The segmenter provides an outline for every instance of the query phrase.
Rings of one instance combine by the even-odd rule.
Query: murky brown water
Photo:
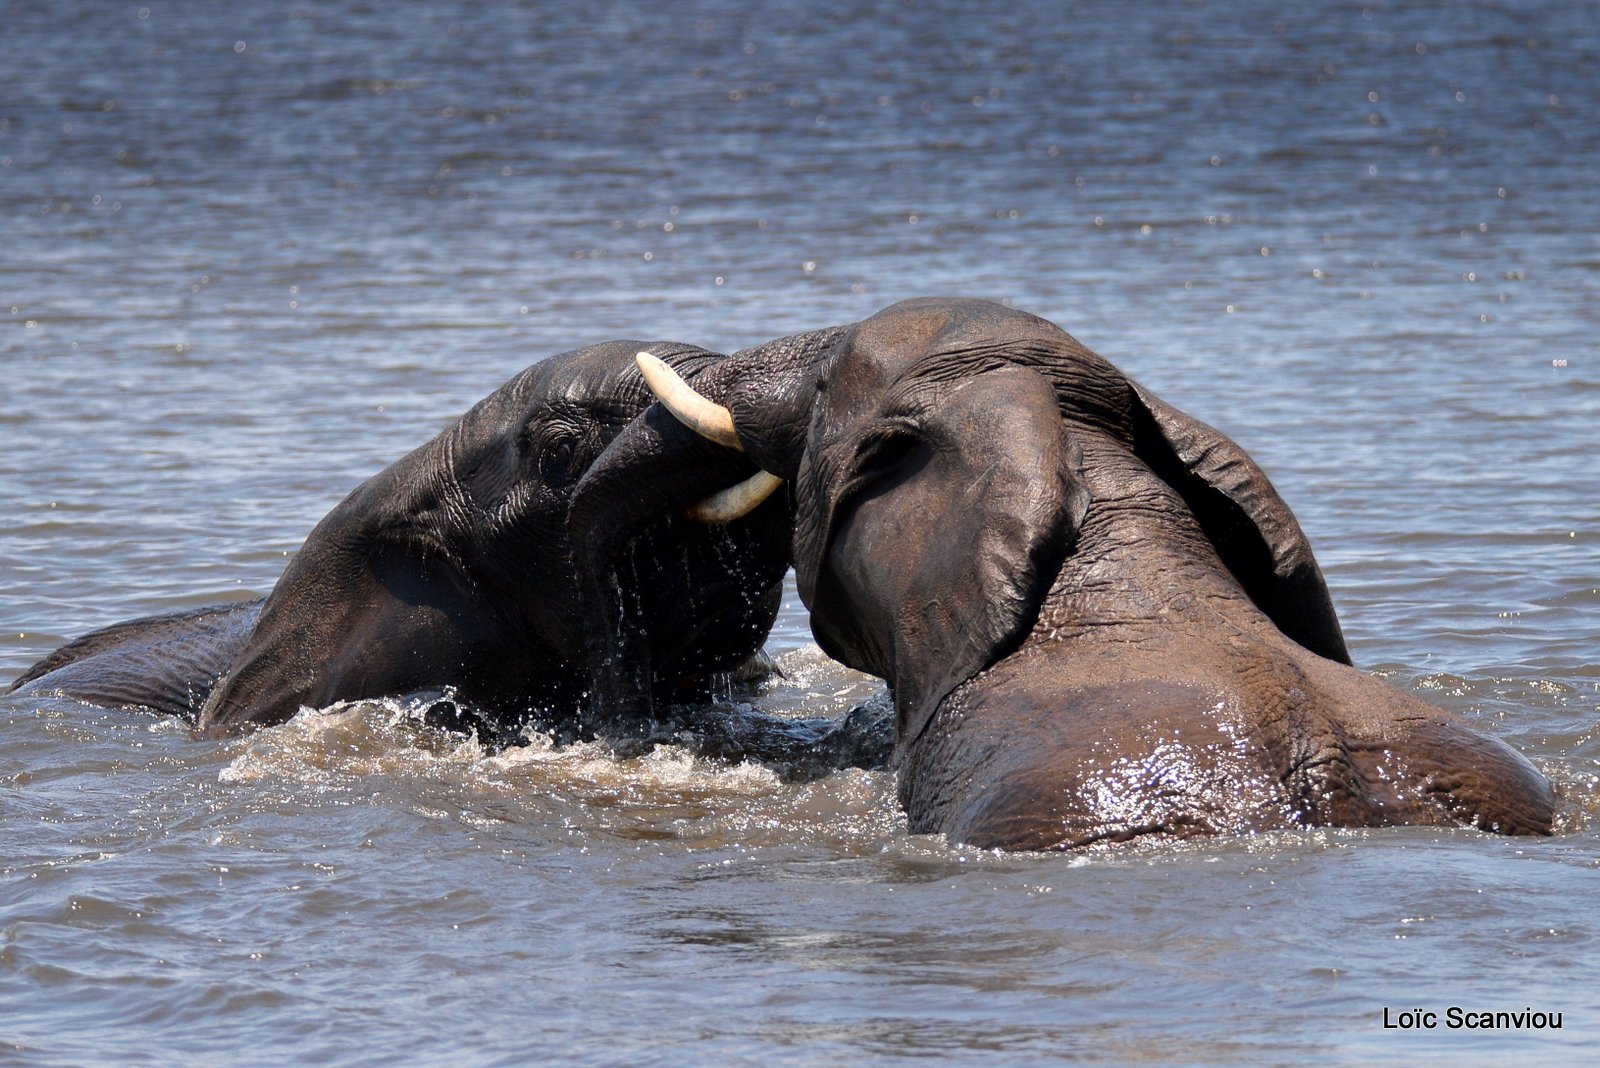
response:
[[[449,5],[199,11],[79,2],[5,11],[0,56],[0,680],[81,631],[125,617],[265,592],[313,523],[350,489],[538,357],[607,338],[672,336],[726,350],[933,292],[1002,298],[1056,321],[1177,404],[1234,435],[1270,472],[1315,542],[1358,663],[1512,741],[1562,788],[1561,835],[1536,843],[1438,831],[1312,832],[1046,857],[992,855],[906,834],[886,775],[849,771],[807,783],[666,748],[638,761],[540,745],[496,755],[416,726],[403,701],[351,705],[231,742],[196,741],[174,723],[52,700],[0,700],[0,1059],[12,1063],[836,1063],[859,1060],[1281,1062],[1298,1059],[1577,1062],[1600,1034],[1593,982],[1600,857],[1600,370],[1592,351],[1600,314],[1600,40],[1581,5],[1325,5],[1308,14],[1266,4],[1030,4],[986,11],[940,2],[872,7]],[[792,594],[771,644],[792,676],[756,703],[778,715],[840,714],[876,687],[817,655]],[[1562,1011],[1561,1031],[1386,1031],[1382,1012],[1448,1008]]]

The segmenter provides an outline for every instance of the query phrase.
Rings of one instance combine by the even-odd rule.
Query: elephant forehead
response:
[[[954,383],[1013,362],[1045,366],[1090,355],[1066,333],[1045,319],[989,302],[971,299],[925,298],[896,304],[858,324],[823,377],[819,409],[824,418],[813,421],[813,428],[827,431],[874,413],[889,399],[902,400],[920,383]]]
[[[692,369],[707,361],[722,358],[717,354],[678,342],[623,339],[597,344],[552,356],[527,369],[527,401],[562,400],[630,417],[645,407],[652,399],[637,367],[636,356],[639,351],[649,351],[675,365]]]
[[[889,306],[863,322],[864,334],[870,336],[883,332],[908,336],[920,333],[929,338],[937,334],[987,336],[995,335],[1061,337],[1065,333],[1046,319],[995,302],[974,298],[931,297],[907,300]]]
[[[850,343],[854,363],[867,362],[881,365],[881,373],[890,380],[927,354],[999,345],[1037,343],[1058,344],[1069,336],[1050,321],[991,302],[964,298],[925,298],[897,303],[858,324]]]

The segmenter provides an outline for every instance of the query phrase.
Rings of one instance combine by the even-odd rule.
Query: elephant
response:
[[[1264,473],[1233,440],[1154,395],[1049,321],[982,300],[926,298],[895,304],[856,324],[748,349],[709,369],[689,387],[646,354],[639,357],[660,399],[618,435],[579,482],[568,521],[580,570],[605,574],[621,551],[615,532],[667,511],[725,523],[740,511],[718,506],[716,468],[782,500],[793,518],[792,563],[817,643],[832,658],[886,680],[894,702],[893,766],[909,829],[988,849],[1059,850],[1147,838],[1229,835],[1303,826],[1466,825],[1503,834],[1551,834],[1554,800],[1546,777],[1505,743],[1353,666],[1324,578],[1302,528]],[[624,715],[648,715],[648,693],[597,678],[597,694],[632,694]],[[637,670],[610,662],[596,673]]]
[[[566,511],[575,485],[591,461],[651,398],[633,361],[636,350],[651,347],[689,378],[724,356],[674,342],[613,341],[551,356],[515,376],[431,440],[360,485],[316,525],[267,598],[126,622],[87,635],[47,656],[13,682],[9,693],[65,695],[97,704],[138,706],[182,716],[213,737],[288,720],[301,706],[321,707],[340,701],[448,689],[461,704],[507,720],[541,716],[569,733],[596,733],[581,709],[588,672],[578,584],[566,535]],[[631,610],[657,635],[657,669],[642,682],[660,701],[688,696],[758,652],[778,611],[791,520],[779,501],[732,524],[710,527],[666,516],[635,540],[615,579]]]

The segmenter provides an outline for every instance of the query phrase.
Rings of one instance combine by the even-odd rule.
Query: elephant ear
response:
[[[1041,600],[1072,544],[1088,505],[1078,452],[1065,435],[1052,388],[1029,369],[1010,368],[979,375],[950,390],[944,386],[907,391],[864,428],[807,455],[797,488],[804,530],[797,537],[797,578],[819,645],[835,659],[890,680],[895,691],[898,741],[916,739],[949,692],[1014,649],[1033,627]]]
[[[1179,491],[1224,562],[1254,602],[1284,634],[1316,654],[1346,664],[1352,663],[1326,584],[1303,530],[1268,478],[1240,446],[1219,431],[1177,409],[1138,384],[1131,383],[1143,407],[1134,416],[1135,447],[1143,460],[1161,477]]]

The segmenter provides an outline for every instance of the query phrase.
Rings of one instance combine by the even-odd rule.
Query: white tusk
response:
[[[707,524],[725,524],[740,518],[752,511],[783,485],[783,479],[764,471],[759,471],[748,479],[686,508],[683,513],[688,519]]]
[[[698,434],[718,444],[743,451],[730,411],[695,392],[672,368],[649,352],[638,352],[635,359],[648,386],[657,398],[677,420]]]

